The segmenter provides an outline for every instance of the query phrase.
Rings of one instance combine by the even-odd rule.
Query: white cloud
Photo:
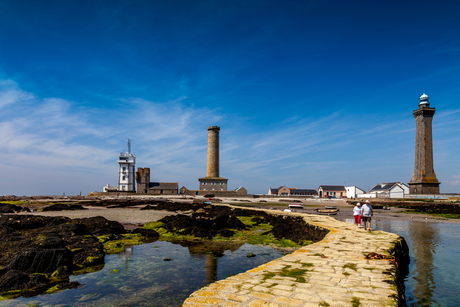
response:
[[[207,127],[211,125],[221,126],[220,176],[229,178],[230,188],[244,186],[252,193],[266,193],[267,187],[285,185],[301,188],[314,188],[322,184],[339,184],[356,185],[366,189],[379,182],[409,180],[413,169],[413,142],[414,122],[398,114],[387,120],[376,114],[354,119],[352,114],[337,113],[318,118],[301,118],[295,116],[266,124],[264,128],[257,131],[250,124],[251,118],[222,112],[213,109],[196,107],[186,96],[169,101],[148,101],[140,98],[120,99],[117,104],[123,107],[109,109],[82,107],[75,103],[58,98],[39,98],[22,90],[13,81],[1,81],[0,97],[5,97],[0,122],[0,171],[9,175],[0,177],[0,194],[59,194],[63,191],[69,194],[99,190],[107,183],[116,184],[118,152],[125,151],[127,138],[132,139],[132,149],[137,157],[137,167],[151,167],[152,180],[177,182],[192,189],[199,187],[196,179],[206,175]],[[443,134],[434,143],[442,151],[437,155],[443,159],[435,165],[439,179],[451,176],[451,163],[457,159],[459,135]],[[452,123],[457,121],[458,110],[440,113],[438,120],[444,131],[452,131]],[[460,188],[458,177],[451,177],[456,180],[444,180],[444,186]]]
[[[0,80],[0,109],[8,105],[30,100],[35,97],[31,94],[26,92],[19,89],[18,84],[11,80]]]

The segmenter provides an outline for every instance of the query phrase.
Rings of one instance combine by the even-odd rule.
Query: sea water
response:
[[[109,255],[105,257],[105,266],[99,271],[71,277],[71,281],[78,281],[82,286],[76,289],[70,289],[55,293],[26,298],[21,297],[13,300],[6,300],[0,301],[0,306],[76,306],[80,307],[93,306],[103,307],[116,306],[181,306],[184,300],[196,290],[210,283],[248,270],[283,256],[283,253],[270,247],[229,243],[230,247],[217,252],[211,252],[203,253],[197,252],[196,246],[188,247],[164,241],[157,241],[152,243],[127,247],[125,252],[115,255]]]
[[[164,241],[158,241],[152,243],[129,247],[122,254],[105,256],[106,264],[103,269],[97,272],[71,277],[71,281],[78,281],[83,287],[30,298],[0,301],[0,306],[152,306],[180,306],[185,299],[196,290],[209,283],[245,271],[282,256],[281,252],[267,247],[245,244],[236,249],[226,250],[221,256],[210,253],[196,253],[190,248]],[[447,223],[383,220],[373,219],[371,228],[399,234],[406,239],[410,250],[410,261],[409,273],[405,280],[407,303],[409,307],[421,307],[436,306],[453,307],[460,306],[460,224]],[[245,257],[254,252],[257,257]]]
[[[460,306],[460,224],[456,223],[449,223],[426,221],[426,222],[383,220],[374,217],[371,225],[374,230],[381,230],[397,234],[404,237],[409,247],[410,257],[409,273],[405,280],[406,292],[406,302],[409,307],[427,307],[432,306],[455,307]],[[352,223],[352,220],[347,220]]]

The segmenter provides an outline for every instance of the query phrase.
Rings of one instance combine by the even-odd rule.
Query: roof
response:
[[[329,191],[333,190],[335,191],[340,190],[344,190],[344,191],[346,190],[344,186],[327,185],[320,185],[319,189],[322,189],[324,191]]]
[[[295,192],[300,193],[312,193],[317,194],[317,191],[314,189],[302,189],[292,188],[290,189],[291,193]]]
[[[279,191],[279,188],[271,188],[270,186],[269,191],[276,193]]]
[[[391,183],[385,183],[377,184],[369,190],[369,192],[374,191],[376,192],[381,191],[388,191],[396,185],[401,183],[399,182],[393,182]]]
[[[149,189],[156,189],[154,190],[163,189],[172,189],[177,190],[178,188],[178,183],[160,182],[150,182],[149,185]]]
[[[219,177],[204,177],[197,179],[200,180],[215,180],[228,181],[228,179],[227,178]]]

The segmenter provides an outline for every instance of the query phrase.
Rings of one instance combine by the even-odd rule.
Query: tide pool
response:
[[[115,255],[108,255],[105,259],[106,263],[102,270],[77,276],[71,276],[71,281],[78,281],[83,287],[34,297],[0,301],[0,306],[76,306],[80,307],[93,306],[103,307],[116,306],[181,306],[183,301],[196,290],[209,283],[243,272],[284,255],[282,252],[268,247],[245,244],[226,243],[230,246],[214,246],[207,252],[202,253],[206,246],[192,244],[187,247],[165,241],[157,241],[152,243],[127,247],[125,252]],[[246,257],[252,253],[255,257]]]

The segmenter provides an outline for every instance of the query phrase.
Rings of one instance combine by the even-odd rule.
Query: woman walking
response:
[[[356,225],[360,227],[361,225],[361,217],[362,211],[361,204],[362,203],[358,202],[353,209],[353,214],[355,226]]]

